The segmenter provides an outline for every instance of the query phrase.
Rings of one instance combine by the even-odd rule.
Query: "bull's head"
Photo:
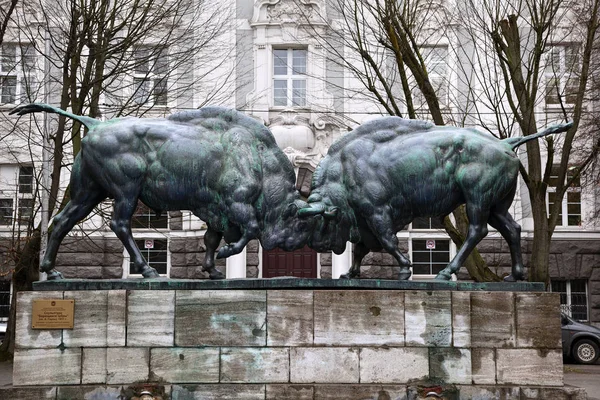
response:
[[[312,193],[308,200],[308,206],[299,210],[298,215],[301,219],[312,220],[315,225],[312,236],[308,242],[309,246],[319,252],[333,251],[337,254],[341,254],[346,248],[346,241],[356,242],[360,240],[360,236],[358,230],[354,213],[345,200],[339,198],[339,196],[332,196],[332,191],[322,196],[318,191]],[[340,206],[332,204],[332,200],[337,197],[340,201]]]
[[[278,247],[286,251],[292,251],[303,247],[308,243],[315,226],[315,221],[311,219],[299,218],[298,211],[307,207],[307,202],[297,199],[281,208],[278,218],[270,223],[266,223],[261,234],[261,244],[266,250]]]

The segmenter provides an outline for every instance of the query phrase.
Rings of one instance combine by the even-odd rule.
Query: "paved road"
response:
[[[585,388],[588,396],[588,400],[600,400],[600,361],[593,365],[565,364],[564,367],[564,381],[565,385],[568,385]]]

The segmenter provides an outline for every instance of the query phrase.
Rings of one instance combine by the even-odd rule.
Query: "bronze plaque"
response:
[[[33,300],[32,315],[32,329],[73,329],[74,321],[74,300],[50,299],[39,299]]]

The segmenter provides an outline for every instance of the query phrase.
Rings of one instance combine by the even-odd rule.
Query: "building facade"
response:
[[[313,171],[332,143],[357,125],[387,113],[350,66],[361,59],[347,43],[337,43],[332,30],[342,30],[347,18],[338,2],[322,0],[231,0],[223,6],[232,12],[218,35],[219,55],[212,49],[214,67],[206,74],[207,65],[200,63],[208,48],[198,52],[193,59],[177,64],[175,54],[186,48],[182,43],[154,52],[152,42],[137,47],[131,59],[134,65],[111,84],[121,97],[105,95],[101,106],[103,119],[115,114],[113,104],[124,104],[125,93],[133,103],[140,105],[135,115],[159,116],[212,103],[236,108],[267,125],[297,172],[297,188],[307,198]],[[16,131],[14,118],[5,113],[22,102],[47,101],[57,106],[61,101],[54,88],[61,85],[47,77],[60,73],[40,51],[51,51],[41,37],[42,45],[33,46],[26,35],[18,35],[19,20],[15,19],[12,34],[7,34],[0,51],[0,111],[5,132],[0,150],[0,234],[4,239],[4,266],[10,267],[9,247],[15,244],[15,236],[30,220],[39,223],[38,205],[43,189],[40,179],[45,161],[40,141]],[[565,309],[578,319],[600,324],[600,223],[595,217],[600,208],[598,197],[600,189],[582,178],[574,180],[561,201],[561,211],[550,249],[551,290],[561,292]],[[486,87],[473,77],[483,74],[480,63],[466,62],[477,46],[477,39],[466,34],[463,26],[452,23],[440,31],[432,14],[421,34],[422,57],[448,123],[500,130],[496,115],[481,113]],[[135,242],[151,265],[166,277],[202,279],[208,276],[200,269],[205,251],[202,239],[207,226],[186,210],[158,216],[140,203],[133,224]],[[57,267],[66,277],[95,279],[136,277],[123,246],[108,226],[111,202],[106,202],[95,215],[78,225],[64,241],[57,259]],[[278,250],[265,251],[255,239],[241,254],[216,262],[229,278],[254,278],[284,276],[337,278],[349,269],[352,258],[351,243],[343,254],[317,253],[307,248],[289,254]],[[417,219],[398,234],[401,250],[413,261],[413,279],[432,279],[458,251],[437,219]],[[540,128],[560,119],[564,104],[574,101],[571,90],[576,83],[567,74],[576,56],[578,42],[571,33],[568,41],[552,43],[548,54],[553,66],[551,74],[548,66],[540,73],[547,74],[539,100]],[[510,249],[498,232],[491,231],[478,247],[491,269],[499,275],[510,272]],[[511,213],[522,226],[522,248],[528,265],[534,228],[526,185],[520,184]],[[371,252],[363,261],[361,277],[395,279],[399,269],[391,255]],[[38,124],[19,122],[21,130],[43,134],[44,123],[54,127],[56,120],[39,120]],[[452,20],[463,3],[433,2]],[[67,188],[69,159],[65,157],[61,189]],[[547,193],[549,206],[557,201],[552,178]],[[424,105],[426,100],[414,85],[414,103]],[[399,99],[404,95],[397,80],[391,90]],[[208,94],[215,85],[225,89],[216,97]],[[595,101],[586,102],[586,112],[593,113]],[[424,106],[418,116],[430,118]],[[469,279],[463,267],[459,279]],[[479,93],[481,100],[472,100],[472,93]],[[385,63],[387,74],[394,69]],[[339,57],[347,57],[349,61],[340,62]]]

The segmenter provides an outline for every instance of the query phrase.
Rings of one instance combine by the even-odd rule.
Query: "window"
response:
[[[167,275],[168,239],[136,239],[135,241],[140,251],[150,267],[155,268],[160,275]],[[132,261],[129,261],[129,275],[137,274]]]
[[[159,216],[152,210],[141,202],[138,202],[138,206],[133,216],[131,225],[133,229],[164,229],[168,228],[168,214],[166,213]]]
[[[168,97],[168,93],[167,84],[169,68],[167,49],[158,49],[148,46],[135,48],[133,57],[134,63],[134,76],[133,80],[134,86],[134,101],[138,104],[163,105],[167,105]]]
[[[306,98],[307,84],[306,80],[307,66],[307,49],[273,49],[273,90],[274,106],[294,106],[301,107],[306,106]]]
[[[443,225],[440,218],[419,217],[412,220],[412,229],[444,229]]]
[[[564,197],[561,201],[561,205],[557,222],[557,226],[581,226],[581,186],[579,176],[573,182],[567,191]],[[557,201],[556,187],[558,183],[558,171],[559,165],[554,165],[551,174],[548,184],[548,213]],[[568,182],[573,176],[573,170],[569,169],[566,178]]]
[[[32,218],[35,205],[33,195],[35,190],[34,183],[34,170],[32,166],[2,165],[0,168],[0,193],[2,193],[0,200],[0,226],[5,226],[12,225],[14,221],[18,225],[27,225]]]
[[[31,194],[33,191],[33,167],[29,166],[21,166],[19,169],[19,190],[18,188],[19,193],[27,193]]]
[[[552,292],[560,293],[560,298],[561,310],[574,319],[580,321],[588,321],[588,302],[587,279],[576,279],[574,280],[551,280],[551,284],[550,288]]]
[[[14,212],[13,205],[13,198],[0,198],[0,225],[12,225],[13,210]]]
[[[11,280],[0,280],[0,321],[4,321],[8,319],[10,311],[11,293]]]
[[[412,239],[412,254],[413,274],[418,275],[433,275],[437,274],[446,267],[450,260],[450,241],[446,239]]]
[[[563,44],[551,46],[547,56],[545,70],[544,72],[546,81],[545,99],[546,105],[559,105],[561,102],[565,104],[575,104],[579,85],[579,79],[577,75],[577,71],[579,67],[579,44]]]
[[[0,46],[0,104],[14,104],[24,101],[31,102],[35,100],[34,92],[36,87],[35,66],[36,58],[33,46],[24,45],[20,46],[16,44],[4,44]]]
[[[421,48],[421,55],[425,63],[429,79],[438,98],[439,103],[443,106],[448,104],[449,101],[448,96],[448,65],[447,61],[448,57],[448,48],[445,46],[426,46]],[[415,103],[419,105],[426,105],[425,98],[420,90],[416,88],[416,94],[414,97]]]

